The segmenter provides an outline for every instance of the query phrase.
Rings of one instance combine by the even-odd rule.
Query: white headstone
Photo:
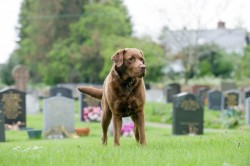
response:
[[[44,133],[52,129],[62,126],[67,130],[67,132],[73,133],[75,132],[74,121],[74,100],[66,97],[60,96],[56,96],[44,100],[43,103],[44,127],[43,128]]]
[[[26,113],[29,114],[35,114],[39,113],[39,102],[38,98],[30,94],[26,94]]]
[[[250,98],[249,96],[246,100],[245,112],[246,114],[246,125],[250,125]]]

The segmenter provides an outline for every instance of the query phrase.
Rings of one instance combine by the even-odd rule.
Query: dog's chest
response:
[[[114,108],[120,112],[118,113],[121,113],[123,117],[126,117],[131,116],[136,114],[139,110],[138,110],[140,106],[139,104],[139,100],[136,98],[132,96],[124,96],[120,98],[121,99],[117,101],[115,105],[116,108]]]

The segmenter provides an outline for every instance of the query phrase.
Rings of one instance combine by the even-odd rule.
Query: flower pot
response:
[[[82,136],[88,136],[90,131],[90,129],[88,128],[76,128],[75,130],[77,135]]]
[[[41,138],[41,136],[42,130],[38,130],[30,129],[32,130],[27,130],[27,133],[30,139],[37,139]]]

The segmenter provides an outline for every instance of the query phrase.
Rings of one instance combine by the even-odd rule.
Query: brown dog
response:
[[[113,115],[114,137],[114,145],[120,145],[120,138],[122,123],[122,117],[130,116],[133,121],[135,125],[134,131],[136,140],[138,142],[142,145],[146,145],[144,122],[144,115],[145,93],[145,87],[143,78],[145,75],[146,69],[144,57],[143,52],[135,48],[125,48],[117,51],[112,57],[114,63],[108,75],[105,80],[103,85],[103,89],[98,89],[90,87],[83,86],[78,88],[78,90],[91,96],[96,98],[101,99],[102,111],[102,129],[103,133],[102,138],[102,143],[107,145],[107,137],[108,127]]]

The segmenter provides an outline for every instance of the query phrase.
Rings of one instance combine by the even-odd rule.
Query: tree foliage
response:
[[[27,0],[22,3],[22,11],[20,17],[20,35],[19,49],[16,51],[19,57],[21,62],[30,68],[33,81],[38,82],[42,81],[50,85],[66,82],[83,82],[98,83],[102,82],[104,78],[107,74],[111,66],[111,57],[115,51],[121,48],[134,47],[143,50],[148,63],[148,76],[151,81],[155,81],[161,77],[162,58],[164,54],[163,49],[148,39],[137,39],[132,37],[132,25],[126,9],[120,0],[95,1],[79,0],[75,1],[63,0],[41,1]]]

